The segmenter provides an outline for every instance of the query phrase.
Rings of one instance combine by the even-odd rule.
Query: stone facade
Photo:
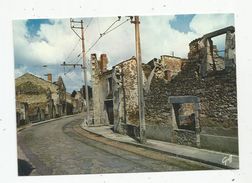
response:
[[[113,116],[110,115],[112,110],[113,110],[112,89],[112,71],[107,70],[107,68],[106,64],[108,63],[106,55],[104,54],[101,55],[101,60],[97,60],[96,54],[92,54],[91,56],[92,68],[92,81],[93,85],[92,89],[93,99],[93,118],[92,125],[102,125],[106,124],[113,123]]]
[[[20,102],[16,101],[16,112],[17,126],[20,126],[25,124],[29,122],[28,113],[28,104],[24,102]]]
[[[72,96],[73,111],[74,114],[79,113],[80,113],[84,110],[84,106],[86,106],[86,103],[81,92],[79,91],[78,90],[76,94],[73,98]]]
[[[102,71],[100,66],[101,60],[97,60],[96,55],[92,53],[91,57],[93,68],[92,76],[93,82],[93,88],[94,122],[95,125],[108,124],[114,124],[114,130],[122,132],[126,129],[125,124],[138,125],[138,101],[137,99],[138,95],[137,91],[136,64],[136,59],[133,57],[130,59],[122,62],[115,66],[114,66],[112,70],[108,70]],[[101,58],[107,58],[102,54]],[[146,82],[146,79],[143,72],[144,79]],[[103,65],[102,68],[107,67]],[[105,63],[108,63],[107,59]]]
[[[19,111],[19,104],[23,104],[23,103],[27,104],[26,111],[27,109],[26,116],[26,122],[30,122],[41,121],[43,120],[61,116],[66,114],[66,91],[65,86],[61,77],[59,77],[57,81],[53,83],[45,80],[34,75],[29,73],[27,73],[15,79],[16,89],[17,114]]]
[[[188,59],[184,59],[177,57],[166,55],[161,56],[160,59],[154,59],[146,64],[142,64],[143,69],[144,87],[145,113],[146,132],[147,138],[151,138],[159,140],[163,140],[180,144],[201,147],[201,143],[206,148],[222,151],[238,153],[237,144],[238,140],[237,107],[236,78],[234,27],[230,27],[215,31],[193,41],[189,45]],[[137,89],[137,78],[136,61],[134,57],[115,65],[112,70],[113,109],[114,123],[114,128],[116,132],[123,133],[127,133],[136,137],[139,136],[138,96]],[[217,48],[214,44],[211,38],[222,34],[226,34],[225,56],[221,57]],[[95,85],[93,93],[107,91],[103,88],[99,88],[106,77],[106,73],[98,72],[93,76]],[[168,99],[172,97],[182,97],[197,98],[197,102],[189,102],[186,98],[184,103],[176,103],[172,104]],[[214,140],[211,136],[218,137],[218,142],[228,143],[230,142],[235,145],[231,147],[214,146],[214,143],[209,143]],[[94,105],[94,112],[97,110]],[[98,68],[93,62],[93,66]],[[158,133],[167,133],[162,135]]]
[[[202,49],[200,46],[202,38],[200,38],[189,44],[190,50],[188,56],[188,60],[184,60],[181,66],[181,71],[173,78],[168,82],[163,77],[154,77],[151,83],[149,92],[145,93],[146,115],[146,125],[158,125],[169,128],[174,129],[172,133],[173,139],[177,139],[177,143],[183,144],[183,138],[184,140],[184,144],[196,145],[196,141],[191,143],[189,139],[193,140],[192,134],[196,132],[188,132],[185,130],[179,130],[173,127],[172,122],[172,106],[165,100],[171,96],[185,96],[187,95],[199,97],[201,109],[199,114],[200,130],[203,140],[208,140],[208,143],[203,142],[204,147],[216,149],[212,143],[211,147],[208,146],[210,137],[214,135],[219,137],[219,141],[229,143],[228,138],[232,140],[233,145],[236,137],[236,143],[238,142],[237,105],[236,80],[235,57],[235,51],[227,57],[222,58],[217,55],[216,49],[216,48],[209,52],[209,49]],[[222,62],[216,70],[213,66],[211,57],[216,54]],[[225,148],[225,149],[218,147],[218,150],[228,151],[238,153],[237,144],[233,146],[236,149]],[[228,67],[224,61],[225,60],[229,60]],[[236,47],[232,47],[232,51],[234,51]],[[210,54],[210,58],[205,56]],[[189,138],[184,138],[185,135]]]
[[[133,125],[139,125],[138,102],[137,77],[137,66],[136,59],[133,57],[130,59],[122,62],[117,65],[113,68],[113,97],[115,121],[115,131],[125,131],[125,126],[126,124]],[[144,77],[144,73],[142,73],[143,75]]]
[[[236,87],[236,83],[235,70],[228,72],[222,71],[213,73],[203,80],[203,79],[198,76],[197,71],[198,67],[196,63],[192,63],[188,62],[183,67],[181,72],[171,82],[167,83],[163,80],[156,79],[152,82],[150,92],[149,94],[146,94],[146,118],[149,123],[158,123],[161,125],[169,125],[170,108],[168,104],[166,99],[170,96],[176,96],[191,95],[200,97],[201,101],[201,113],[200,115],[202,126],[236,127],[237,127],[237,110]]]

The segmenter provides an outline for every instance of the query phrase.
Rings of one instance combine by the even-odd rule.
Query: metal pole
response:
[[[144,108],[145,106],[143,92],[143,84],[142,65],[141,51],[140,42],[140,35],[139,26],[140,22],[139,20],[139,16],[135,16],[135,21],[133,22],[135,25],[135,33],[136,51],[137,67],[137,71],[138,89],[138,95],[139,113],[140,132],[140,143],[146,143],[146,136],[145,131],[146,133],[145,118],[145,112]]]
[[[85,50],[84,39],[84,35],[83,20],[81,20],[81,34],[82,46],[83,62],[84,79],[85,83],[85,94],[86,102],[87,110],[86,119],[86,123],[89,124],[90,117],[89,104],[88,86],[87,83],[87,68],[86,63]]]

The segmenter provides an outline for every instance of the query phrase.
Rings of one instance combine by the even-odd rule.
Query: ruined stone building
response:
[[[109,124],[113,124],[114,120],[113,109],[113,104],[112,85],[112,72],[111,70],[107,70],[107,66],[108,60],[106,55],[104,54],[101,55],[100,60],[97,60],[97,58],[95,54],[91,54],[92,70],[92,81],[93,85],[92,89],[93,101],[93,124],[96,125]]]
[[[189,45],[189,51],[187,59],[167,55],[163,55],[158,59],[154,59],[146,64],[142,64],[143,69],[144,87],[145,113],[146,131],[147,139],[153,139],[220,151],[234,153],[238,154],[238,135],[237,112],[236,77],[235,42],[235,30],[232,26],[203,35],[202,37],[192,41]],[[136,59],[133,57],[114,66],[111,70],[107,70],[107,57],[103,55],[99,61],[95,54],[91,54],[91,59],[93,67],[93,72],[92,76],[93,84],[94,116],[93,125],[105,125],[109,124],[113,125],[115,132],[126,134],[138,139],[139,133],[139,125]],[[224,57],[220,56],[218,48],[214,44],[212,38],[224,34],[226,35]]]
[[[72,96],[73,112],[74,114],[79,113],[81,113],[86,105],[86,103],[81,92],[79,91],[77,91],[75,95],[76,96]]]
[[[17,121],[17,125],[24,124],[29,122],[33,122],[40,121],[57,117],[62,116],[67,114],[67,108],[71,105],[67,105],[66,96],[66,89],[63,81],[60,76],[56,82],[52,82],[52,78],[51,74],[48,74],[48,80],[45,80],[34,75],[30,73],[25,73],[25,74],[15,79],[16,91],[16,105]]]

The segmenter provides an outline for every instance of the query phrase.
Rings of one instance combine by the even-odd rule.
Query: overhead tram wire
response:
[[[93,19],[93,16],[88,23],[85,29],[84,30],[85,33],[91,23]]]
[[[89,47],[85,53],[85,57],[89,51],[90,52],[93,47],[97,44],[102,37],[115,30],[124,24],[128,21],[132,19],[128,18],[124,21],[118,25],[116,27],[112,28],[114,24],[118,22],[119,21],[120,21],[121,18],[117,17],[119,18],[111,24],[103,33],[100,33],[100,35],[94,43]],[[80,52],[77,57],[79,57],[74,63],[74,64],[78,64],[81,60],[82,58],[82,55],[81,57],[82,52]],[[74,68],[70,68],[65,74],[65,75],[70,73],[73,72]]]
[[[65,59],[66,60],[68,60],[73,52],[77,49],[75,48],[80,48],[78,47],[77,47],[79,43],[81,40],[82,39],[78,39],[74,47]],[[84,31],[86,31],[91,23],[93,19],[93,16],[88,23]],[[75,61],[73,58],[72,60],[67,63],[73,63]],[[78,54],[77,57],[78,59],[78,57],[83,58],[81,57],[80,57],[82,52]],[[70,71],[70,69],[69,69],[67,73],[71,72]],[[79,58],[78,61],[79,63]]]
[[[132,19],[129,18],[127,19],[112,29],[106,32],[107,35],[109,33],[121,26],[128,21]]]
[[[78,59],[82,58],[81,52],[82,53],[81,51],[80,53],[69,61],[67,62],[71,64],[72,63],[76,61],[76,59],[80,60]]]
[[[63,75],[70,74],[74,71],[75,67],[74,66],[70,68],[69,68],[67,72],[63,73],[65,74]],[[82,55],[77,61],[78,62],[73,63],[76,64],[82,59]]]
[[[65,59],[65,60],[69,59],[72,53],[74,52],[78,45],[80,41],[80,40],[79,38],[74,46],[74,48],[73,48]]]
[[[116,22],[120,21],[121,18],[117,17],[119,18],[111,24],[103,33],[100,33],[100,35],[96,41],[89,47],[85,53],[85,57],[87,53],[91,51],[91,50],[99,41],[102,37],[115,30],[124,24],[131,19],[129,18],[127,19],[123,22],[115,27],[111,29],[111,28]],[[78,61],[76,62],[77,64],[80,60],[79,58]],[[80,55],[82,53],[81,51]]]
[[[131,19],[129,18],[127,19],[123,22],[110,30],[109,30],[114,24],[120,20],[118,17],[118,20],[117,20],[110,25],[109,28],[105,29],[107,30],[105,31],[104,32],[100,34],[99,38],[92,44],[86,52],[87,53],[95,46],[102,37],[113,31],[121,26],[125,23]]]
[[[77,85],[81,85],[82,84],[78,83],[70,78],[68,75],[63,75],[67,78],[73,83]],[[81,83],[84,83],[83,80],[80,80]]]

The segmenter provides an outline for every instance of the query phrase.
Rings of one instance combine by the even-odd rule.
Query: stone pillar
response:
[[[96,54],[91,54],[92,72],[92,81],[93,85],[92,89],[93,97],[93,125],[97,125],[101,124],[101,107],[100,94],[102,91],[100,89],[100,80],[99,78],[100,70],[97,59]]]
[[[123,122],[123,118],[124,114],[121,114],[125,112],[123,108],[124,103],[123,102],[123,94],[122,83],[121,68],[120,66],[116,66],[113,70],[112,78],[113,80],[112,85],[113,83],[113,102],[114,110],[113,108],[114,116],[114,129],[116,132],[123,133],[122,125],[121,125]]]
[[[225,48],[225,54],[224,59],[225,65],[225,69],[231,68],[235,67],[235,61],[236,63],[235,56],[235,33],[231,33],[230,31],[227,31],[226,35]]]
[[[196,146],[199,147],[200,147],[200,127],[199,118],[200,104],[198,103],[194,103],[194,107],[195,119],[195,125],[196,141]]]
[[[49,117],[50,119],[54,117],[53,114],[53,105],[54,103],[52,98],[52,94],[49,88],[47,88],[46,94],[47,98],[47,102]]]
[[[48,80],[48,81],[52,83],[52,74],[50,73],[47,74]]]
[[[102,73],[107,71],[107,69],[108,59],[106,54],[101,54],[100,57],[100,69]]]
[[[211,69],[210,63],[212,63],[212,57],[210,41],[209,39],[204,38],[199,42],[200,52],[201,52],[200,55],[201,61],[200,72],[202,77],[206,77],[207,76],[207,72]]]

